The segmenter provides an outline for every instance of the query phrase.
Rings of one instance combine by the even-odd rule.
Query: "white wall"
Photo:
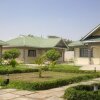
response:
[[[74,60],[74,51],[65,51],[64,58],[65,63],[66,62],[72,60]]]

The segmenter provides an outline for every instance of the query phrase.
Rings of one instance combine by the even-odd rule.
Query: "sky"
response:
[[[92,29],[99,24],[100,24],[100,0],[0,0],[0,39],[6,41],[10,39],[14,38],[20,35],[26,35],[31,34],[35,36],[40,36],[45,37],[51,35],[58,36],[66,39],[70,39],[75,41],[80,39],[85,35]]]

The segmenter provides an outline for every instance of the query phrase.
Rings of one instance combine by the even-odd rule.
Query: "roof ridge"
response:
[[[100,28],[100,24],[99,24],[95,27],[83,37],[79,40],[81,41],[85,39],[89,36],[95,31],[99,28]]]

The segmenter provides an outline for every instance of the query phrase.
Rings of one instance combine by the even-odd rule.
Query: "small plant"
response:
[[[18,62],[14,59],[13,58],[10,62],[10,64],[14,69],[16,67],[17,63]]]
[[[41,57],[37,57],[34,62],[37,64],[38,64],[39,68],[39,78],[43,77],[42,76],[42,65],[44,64],[45,58],[44,56],[39,56]]]

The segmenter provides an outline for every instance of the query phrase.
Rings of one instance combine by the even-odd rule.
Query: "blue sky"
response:
[[[0,39],[3,40],[8,40],[15,37],[19,36],[21,34],[25,35],[26,34],[32,34],[37,36],[41,36],[56,35],[67,39],[78,40],[92,29],[99,24],[100,24],[100,0],[0,0]]]

